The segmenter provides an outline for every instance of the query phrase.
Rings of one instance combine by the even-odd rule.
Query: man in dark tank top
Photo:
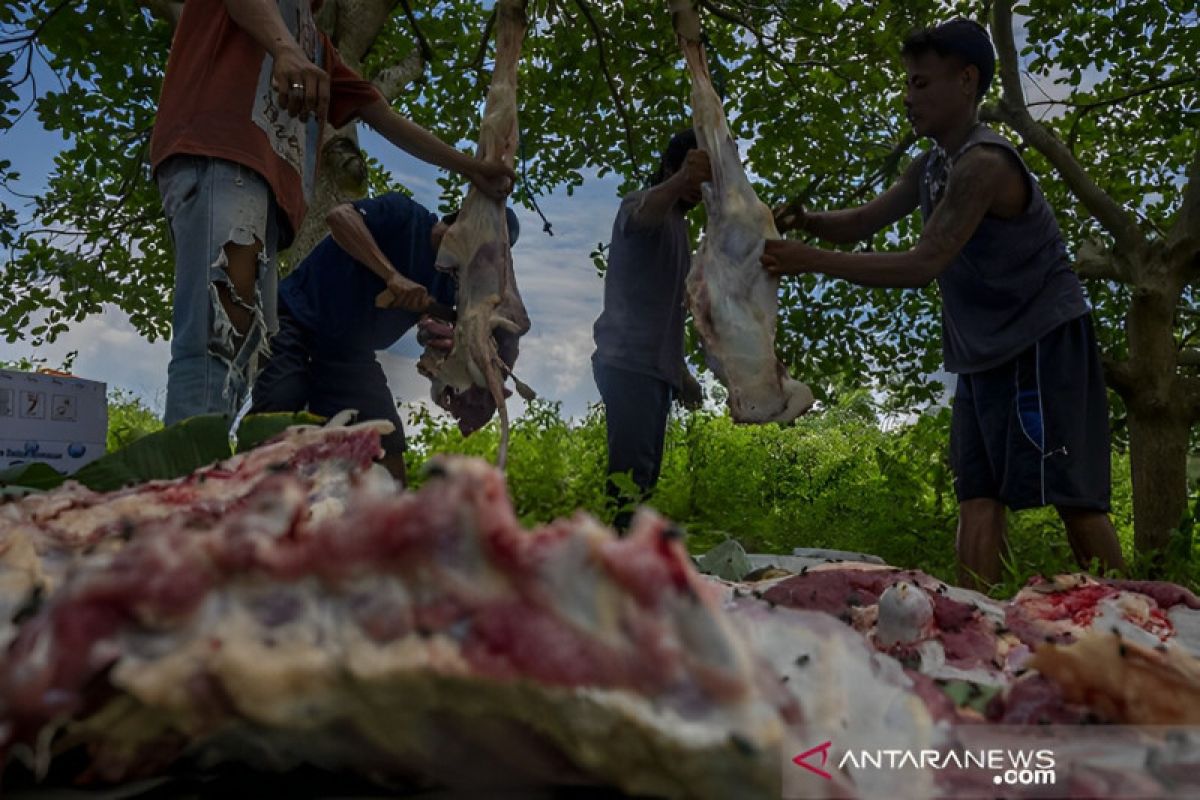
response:
[[[936,280],[942,297],[943,349],[946,370],[957,374],[950,447],[959,509],[957,544],[960,583],[981,587],[998,582],[1006,543],[1006,510],[1054,505],[1063,521],[1074,556],[1085,569],[1096,559],[1102,569],[1124,569],[1120,546],[1108,515],[1111,484],[1107,396],[1087,299],[1070,263],[1057,222],[1037,183],[1012,143],[978,121],[978,107],[994,75],[995,58],[987,32],[975,22],[959,19],[910,34],[901,50],[907,75],[906,110],[915,132],[934,141],[889,189],[862,207],[826,212],[793,211],[781,224],[839,244],[867,239],[919,207],[925,224],[917,245],[905,252],[850,253],[820,249],[797,241],[768,241],[761,261],[774,274],[820,273],[870,287],[917,288]]]

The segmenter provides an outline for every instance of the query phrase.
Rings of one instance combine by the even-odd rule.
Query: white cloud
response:
[[[114,307],[106,306],[104,312],[74,325],[53,343],[35,349],[26,344],[0,343],[0,360],[12,361],[35,357],[45,360],[47,366],[57,368],[63,364],[70,352],[77,352],[71,372],[82,378],[103,381],[111,388],[117,387],[134,392],[150,407],[161,412],[165,404],[166,371],[170,353],[169,343],[161,340],[151,343],[142,337],[130,323],[127,316]]]

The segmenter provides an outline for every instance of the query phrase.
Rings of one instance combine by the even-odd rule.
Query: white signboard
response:
[[[43,462],[68,475],[104,454],[107,426],[106,383],[59,375],[0,370],[0,469],[32,462]]]

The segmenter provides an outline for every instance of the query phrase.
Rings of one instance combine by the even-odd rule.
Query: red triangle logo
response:
[[[823,769],[828,760],[831,741],[826,742],[810,749],[796,756],[792,759],[797,765],[810,771],[828,780],[832,779],[831,774]],[[820,754],[820,767],[814,766],[806,760],[818,753]]]

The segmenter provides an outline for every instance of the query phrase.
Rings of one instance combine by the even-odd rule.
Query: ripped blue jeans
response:
[[[276,330],[278,207],[268,183],[252,169],[227,160],[176,154],[157,168],[158,184],[175,251],[173,329],[164,420],[168,425],[198,414],[223,413],[235,418],[269,353],[269,338]],[[261,242],[254,298],[239,297],[227,272],[226,244],[250,245]],[[234,302],[250,313],[250,326],[240,336],[220,300],[217,285],[225,285]]]

